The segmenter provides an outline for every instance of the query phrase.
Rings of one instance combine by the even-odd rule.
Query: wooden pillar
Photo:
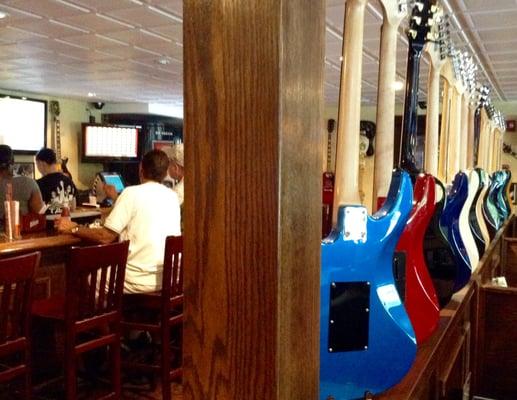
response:
[[[186,174],[184,215],[185,255],[184,400],[316,399],[318,395],[319,349],[319,295],[321,217],[321,136],[323,132],[324,0],[184,0],[184,66]]]

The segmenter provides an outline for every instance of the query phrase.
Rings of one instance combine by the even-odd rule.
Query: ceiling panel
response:
[[[96,92],[101,100],[131,99],[131,101],[170,101],[178,104],[182,103],[182,0],[0,0],[0,10],[8,13],[8,17],[0,21],[0,87],[30,91],[45,91],[51,94],[85,98],[88,92]],[[513,0],[500,0],[493,2],[482,0],[448,0],[458,16],[459,27],[455,21],[451,25],[452,38],[463,49],[470,49],[464,42],[464,35],[472,41],[472,48],[477,49],[488,78],[480,71],[480,77],[485,80],[489,79],[504,99],[517,100],[515,71],[517,70],[517,2]],[[327,13],[325,81],[324,89],[326,102],[336,105],[339,91],[344,0],[327,0]],[[373,104],[376,100],[379,41],[382,14],[378,0],[368,1],[365,16],[362,95],[364,103]],[[405,80],[407,49],[407,40],[402,26],[398,38],[397,65],[397,80]],[[421,65],[420,93],[421,99],[426,99],[427,61]],[[397,92],[399,102],[403,97],[403,92]]]

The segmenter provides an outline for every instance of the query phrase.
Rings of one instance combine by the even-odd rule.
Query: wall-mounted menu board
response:
[[[110,161],[114,159],[127,160],[135,160],[138,156],[138,127],[93,124],[83,124],[83,162],[90,162]]]

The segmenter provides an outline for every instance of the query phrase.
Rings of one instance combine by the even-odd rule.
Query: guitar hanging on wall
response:
[[[337,133],[338,145],[335,176],[333,228],[331,234],[323,240],[321,250],[320,306],[320,400],[346,400],[362,398],[368,393],[379,393],[399,382],[412,365],[416,354],[416,343],[413,329],[395,286],[392,269],[392,258],[396,244],[408,218],[412,205],[412,190],[410,176],[400,169],[393,172],[387,199],[382,208],[374,216],[369,216],[365,207],[360,203],[359,186],[359,144],[363,35],[366,0],[348,0],[345,4],[343,55],[339,101],[339,113]],[[398,0],[381,2],[391,4],[398,11]]]
[[[454,292],[453,290],[457,269],[452,251],[448,242],[439,225],[440,217],[445,206],[446,196],[445,187],[438,177],[439,144],[440,82],[440,72],[445,63],[447,55],[447,44],[449,36],[447,17],[443,14],[443,10],[439,9],[436,14],[435,23],[431,29],[430,38],[425,48],[429,63],[427,106],[425,144],[425,171],[435,176],[435,209],[433,217],[427,228],[424,241],[424,252],[426,263],[438,297],[440,308],[445,307],[449,302]],[[446,96],[443,101],[447,101]]]
[[[427,228],[433,217],[435,209],[435,195],[436,185],[434,177],[430,174],[421,174],[416,162],[417,124],[417,116],[420,62],[422,53],[427,40],[436,7],[433,1],[424,1],[413,6],[408,34],[408,54],[404,110],[399,167],[411,175],[414,180],[414,206],[408,221],[397,245],[394,263],[395,276],[405,276],[405,284],[398,286],[416,335],[417,343],[421,344],[428,339],[438,326],[439,318],[439,304],[433,282],[430,276],[424,256],[424,240]]]
[[[335,119],[329,119],[327,125],[328,136],[327,149],[327,166],[326,170],[323,174],[322,195],[322,200],[323,204],[322,209],[322,238],[326,237],[330,233],[332,226],[333,205],[334,189],[334,174],[331,168],[332,146],[332,137],[331,135],[335,128]]]
[[[60,112],[60,106],[58,101],[50,101],[50,111],[52,115],[53,119],[54,137],[54,141],[56,149],[56,156],[58,164],[61,168],[61,172],[66,175],[72,180],[72,176],[70,172],[67,167],[68,159],[67,157],[63,158],[61,155],[61,148],[60,125],[60,118],[59,120]]]

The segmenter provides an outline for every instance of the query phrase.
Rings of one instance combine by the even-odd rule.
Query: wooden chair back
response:
[[[35,271],[39,264],[41,255],[40,251],[28,254],[4,259],[0,261],[0,357],[7,357],[14,354],[21,354],[20,361],[13,363],[9,361],[9,366],[5,365],[0,374],[0,382],[5,382],[23,376],[24,380],[24,387],[23,392],[26,399],[30,399],[32,394],[31,373],[31,359],[30,350],[31,346],[30,333],[30,325],[33,283]]]
[[[162,288],[162,297],[165,302],[169,301],[169,304],[176,298],[183,295],[183,236],[170,236],[166,238],[163,269]]]
[[[66,291],[65,318],[67,325],[71,324],[75,325],[75,333],[87,330],[103,324],[110,323],[120,318],[126,265],[128,253],[129,241],[85,247],[71,247],[66,273]]]

